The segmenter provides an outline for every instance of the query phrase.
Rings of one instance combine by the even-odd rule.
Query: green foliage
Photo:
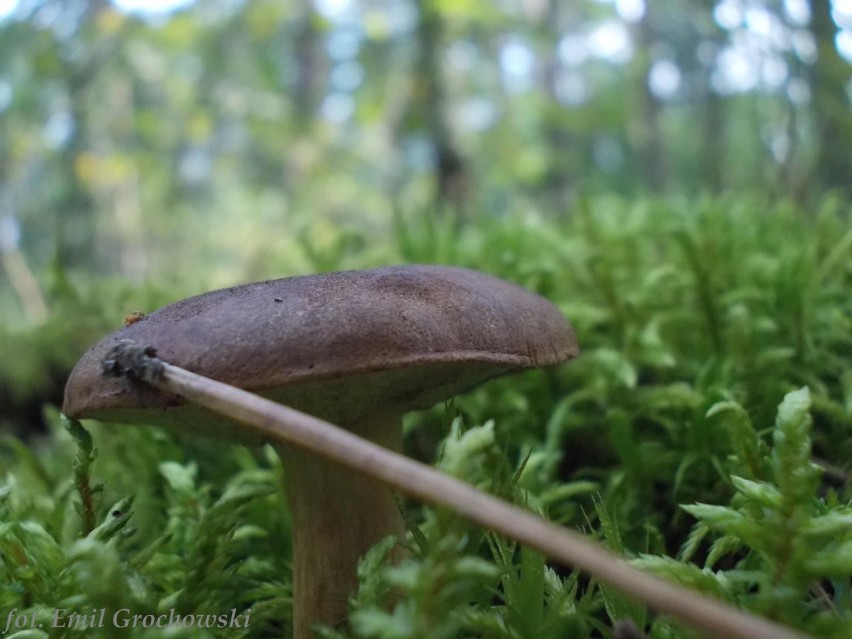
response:
[[[80,498],[78,511],[82,524],[82,530],[84,537],[93,531],[95,515],[93,506],[92,493],[101,487],[91,487],[89,476],[91,465],[96,458],[98,450],[94,449],[91,435],[82,426],[78,421],[70,419],[62,415],[61,417],[63,425],[75,441],[78,449],[78,453],[74,461],[74,474],[75,486]]]
[[[450,638],[462,636],[498,637],[502,638],[584,636],[591,616],[600,606],[598,598],[590,593],[581,596],[576,573],[564,579],[546,565],[543,557],[491,533],[483,533],[449,511],[429,509],[413,535],[414,543],[407,558],[395,565],[386,565],[384,560],[392,547],[392,539],[376,546],[360,565],[362,585],[352,601],[351,636],[377,638]],[[461,421],[456,419],[445,439],[438,465],[443,471],[488,490],[517,500],[531,497],[518,487],[504,454],[496,443],[493,423],[463,430]],[[337,639],[347,636],[327,630],[324,636]]]
[[[148,311],[186,295],[243,281],[400,262],[444,263],[478,268],[538,291],[556,303],[576,327],[583,354],[569,366],[495,381],[445,407],[407,417],[407,451],[507,499],[588,533],[659,574],[826,637],[842,636],[852,608],[852,488],[852,216],[842,197],[816,194],[820,184],[849,191],[848,64],[837,55],[830,2],[812,3],[811,21],[795,17],[787,3],[754,2],[754,15],[769,19],[796,48],[765,40],[758,49],[774,69],[783,60],[785,86],[733,95],[714,90],[720,66],[697,50],[735,52],[752,21],[729,32],[713,18],[714,3],[649,3],[630,25],[612,2],[494,3],[481,0],[425,0],[388,13],[368,2],[334,16],[310,2],[197,3],[158,20],[139,19],[106,2],[19,2],[15,16],[0,21],[0,445],[0,627],[11,609],[43,628],[17,627],[13,637],[285,637],[290,627],[290,525],[280,493],[276,458],[142,428],[61,424],[57,411],[67,374],[84,349],[134,311]],[[364,561],[349,628],[325,634],[373,637],[614,637],[630,622],[655,639],[688,635],[611,589],[550,566],[541,557],[463,523],[448,512],[409,507],[409,558],[390,567],[382,543]],[[251,612],[251,627],[242,629],[50,629],[53,609],[98,610],[117,605],[141,614]],[[578,37],[620,25],[630,32],[634,56],[622,65],[591,56],[568,63],[558,53]],[[648,90],[651,64],[673,65],[686,81],[667,99]],[[533,90],[515,90],[506,74],[526,58],[548,73],[525,74]],[[456,175],[441,176],[429,157],[444,146],[459,155]],[[673,194],[758,184],[762,193],[680,198]],[[329,99],[352,100],[352,114],[340,120],[328,117]],[[44,297],[49,313],[41,323],[26,322],[28,305]],[[635,193],[645,188],[669,196],[624,199],[600,193]],[[442,176],[451,206],[431,206]],[[817,45],[819,64],[807,60],[808,37]],[[765,197],[765,190],[790,195],[790,202]],[[805,88],[810,101],[791,100]]]
[[[842,637],[852,609],[849,460],[852,456],[852,246],[849,212],[830,197],[812,211],[742,195],[720,199],[672,201],[588,198],[565,216],[549,217],[533,211],[499,217],[483,210],[463,220],[404,210],[388,226],[393,242],[359,228],[339,228],[305,217],[300,244],[319,268],[332,269],[407,261],[454,263],[495,273],[547,295],[573,321],[583,350],[567,367],[499,379],[442,407],[406,418],[407,450],[472,483],[567,526],[581,528],[639,564],[686,585],[804,629],[816,637]],[[98,457],[78,430],[75,442],[52,407],[44,412],[50,435],[38,446],[7,437],[0,444],[0,615],[14,609],[46,621],[55,607],[79,610],[121,605],[141,614],[251,612],[250,629],[198,630],[184,636],[276,636],[290,632],[290,524],[278,487],[282,475],[273,456],[147,429],[89,424]],[[411,506],[408,558],[388,566],[389,543],[377,546],[363,563],[348,628],[325,630],[328,637],[609,637],[630,621],[653,639],[691,635],[619,594],[458,520],[451,512]],[[88,281],[74,275],[51,297],[52,316],[41,327],[0,327],[9,348],[0,360],[0,388],[10,396],[25,388],[36,398],[46,370],[56,362],[60,381],[83,348],[133,310],[148,311],[189,291],[133,291],[131,285]],[[164,630],[137,628],[127,636],[165,636]],[[276,263],[247,276],[280,276]],[[23,416],[13,408],[3,419]]]
[[[848,597],[852,581],[852,507],[838,503],[836,494],[819,497],[820,469],[811,461],[811,439],[810,394],[807,387],[787,394],[779,407],[772,435],[773,445],[754,480],[732,474],[730,478],[734,492],[728,506],[700,504],[682,506],[698,521],[681,553],[681,559],[690,560],[699,550],[700,542],[712,533],[718,534],[707,552],[702,573],[690,566],[667,558],[643,558],[638,564],[694,587],[700,586],[695,577],[700,575],[706,585],[701,589],[734,599],[779,620],[816,629],[826,636],[840,636],[852,621]],[[718,414],[721,410],[732,412],[741,443],[731,460],[733,470],[754,471],[753,449],[743,441],[750,438],[755,445],[760,439],[748,418],[728,405],[716,405],[710,411]],[[716,572],[709,572],[724,562],[730,566]]]
[[[18,639],[29,636],[64,638],[108,636],[183,637],[262,637],[288,624],[289,582],[282,577],[283,561],[277,552],[249,558],[251,548],[278,548],[274,524],[267,529],[246,521],[246,513],[252,509],[283,511],[275,472],[257,466],[223,479],[215,489],[208,483],[199,486],[196,465],[190,462],[161,461],[157,486],[136,485],[140,495],[157,494],[164,520],[158,536],[142,540],[133,524],[136,515],[133,495],[124,496],[108,507],[97,507],[100,524],[87,534],[80,534],[80,517],[87,518],[84,509],[75,510],[76,531],[68,536],[66,527],[33,520],[27,498],[48,500],[47,509],[67,513],[71,501],[70,470],[47,478],[60,489],[47,495],[42,486],[7,483],[0,499],[0,582],[0,608],[20,621],[21,632],[9,635]],[[232,612],[237,619],[251,618],[250,626],[217,628],[218,617],[207,630],[208,620],[183,628],[164,628],[169,615],[224,615],[230,620]],[[72,427],[79,454],[74,468],[87,474],[80,461],[91,457],[90,439],[78,423]],[[114,461],[92,466],[105,473],[136,473],[139,467],[121,465]],[[140,615],[135,625],[131,617]],[[23,474],[21,481],[32,481]]]

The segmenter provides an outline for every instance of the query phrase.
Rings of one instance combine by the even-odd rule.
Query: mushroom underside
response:
[[[486,380],[513,371],[513,366],[493,362],[442,361],[331,378],[301,381],[279,387],[256,390],[259,394],[277,402],[344,426],[361,420],[365,415],[379,408],[402,413],[410,409],[424,409],[472,388]],[[113,422],[165,426],[182,432],[189,431],[250,444],[253,440],[228,420],[217,414],[163,393],[141,383],[127,379],[122,381],[117,391],[109,395],[101,394],[87,399],[81,395],[75,402],[67,402],[64,411],[69,417]]]

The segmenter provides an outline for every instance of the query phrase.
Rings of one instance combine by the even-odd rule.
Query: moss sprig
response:
[[[94,447],[91,435],[82,425],[79,421],[60,415],[61,422],[65,429],[71,436],[77,447],[77,452],[73,464],[73,473],[75,487],[80,499],[80,503],[75,505],[81,520],[82,536],[87,536],[95,529],[96,513],[96,507],[94,503],[94,496],[102,490],[102,485],[92,485],[90,477],[91,466],[97,458],[98,451]]]
[[[778,409],[767,463],[759,463],[758,446],[748,432],[756,433],[744,412],[727,402],[713,407],[710,412],[716,414],[726,411],[735,418],[734,467],[749,471],[753,478],[730,475],[733,494],[728,505],[701,504],[682,505],[683,509],[698,520],[681,553],[682,560],[697,555],[703,540],[715,537],[707,550],[703,569],[668,558],[646,556],[635,562],[646,568],[720,596],[740,601],[772,618],[789,624],[821,629],[828,636],[840,636],[852,619],[852,611],[831,600],[844,598],[852,582],[852,507],[819,495],[821,470],[811,460],[811,440],[810,391],[803,388],[786,394]]]

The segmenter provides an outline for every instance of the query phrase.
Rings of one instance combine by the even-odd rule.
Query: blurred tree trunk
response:
[[[325,89],[325,62],[322,38],[317,25],[317,17],[311,1],[305,0],[301,10],[302,16],[299,21],[295,45],[297,76],[294,99],[297,120],[303,125],[310,125],[314,120]]]
[[[71,117],[71,129],[67,140],[60,150],[60,159],[66,179],[56,197],[55,219],[56,223],[56,262],[64,266],[85,264],[90,265],[95,261],[95,206],[93,197],[78,170],[78,162],[90,146],[88,118],[90,113],[89,90],[97,80],[102,60],[111,54],[111,46],[88,46],[83,49],[88,54],[82,59],[65,49],[73,47],[80,37],[96,30],[95,24],[102,11],[112,11],[107,0],[94,0],[85,4],[83,12],[80,16],[75,38],[68,38],[56,42],[56,61],[60,66]],[[96,108],[108,108],[105,104]]]
[[[687,72],[697,78],[696,85],[696,108],[701,122],[695,132],[701,137],[694,142],[694,148],[700,149],[698,161],[698,175],[691,179],[700,190],[707,190],[712,193],[718,193],[724,188],[725,180],[724,164],[726,151],[725,134],[728,123],[727,103],[712,84],[712,77],[719,53],[724,49],[728,42],[729,34],[708,14],[704,29],[700,31],[701,44],[707,49],[704,56],[691,55]],[[707,11],[706,4],[699,2],[690,2],[687,6],[687,10],[692,12]]]
[[[97,234],[97,255],[101,264],[116,264],[122,276],[134,281],[142,281],[148,273],[149,263],[146,223],[142,208],[140,178],[136,163],[130,163],[114,179],[97,182],[90,190],[95,207],[104,214],[111,213],[109,217],[103,216],[103,226]],[[91,125],[88,135],[89,145],[99,157],[104,158],[110,163],[115,163],[121,154],[135,151],[134,131],[136,120],[135,89],[133,78],[129,76],[117,75],[110,83],[101,89],[101,99],[110,106],[109,116],[103,116]]]
[[[557,0],[548,0],[538,4],[530,3],[531,7],[528,11],[529,19],[535,22],[537,31],[542,34],[546,44],[546,56],[543,60],[543,90],[549,98],[548,107],[554,112],[548,117],[543,118],[542,129],[543,145],[546,149],[547,167],[541,181],[541,194],[552,201],[550,206],[557,211],[568,211],[567,204],[584,176],[577,170],[576,158],[584,155],[585,147],[589,146],[588,139],[584,140],[566,125],[563,117],[564,108],[561,102],[558,88],[562,66],[558,52],[560,38],[563,25],[575,23],[581,18],[573,13],[579,9]]]
[[[821,189],[839,189],[849,195],[852,176],[852,157],[848,150],[852,144],[852,121],[849,101],[846,94],[846,87],[850,77],[850,66],[838,53],[835,44],[837,27],[831,15],[831,0],[812,0],[811,5],[812,9],[811,30],[818,47],[818,60],[811,66],[810,83],[813,111],[817,127],[817,155],[814,168],[814,186]]]
[[[701,97],[702,123],[701,131],[702,137],[700,147],[699,168],[700,172],[698,183],[700,187],[717,193],[723,188],[723,174],[722,170],[724,151],[724,103],[720,95],[710,87],[709,82]]]
[[[415,73],[413,103],[411,107],[414,113],[414,123],[425,130],[431,141],[433,150],[434,199],[436,212],[450,212],[462,216],[466,213],[467,203],[470,188],[468,164],[454,143],[446,112],[446,100],[442,70],[444,21],[435,0],[417,0],[420,19],[417,31],[418,55]]]
[[[644,14],[634,28],[638,50],[633,62],[634,92],[634,107],[628,113],[629,137],[636,151],[643,174],[644,185],[653,191],[660,191],[665,187],[668,177],[662,133],[659,125],[661,110],[661,103],[651,89],[649,79],[652,63],[651,51],[655,43],[656,37],[652,21],[652,4],[648,3]]]

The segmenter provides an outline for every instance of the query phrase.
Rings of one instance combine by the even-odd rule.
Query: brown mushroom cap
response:
[[[161,359],[214,379],[258,393],[328,419],[353,419],[379,405],[404,410],[431,406],[489,378],[515,370],[552,365],[577,356],[578,348],[573,330],[554,304],[525,289],[486,274],[466,269],[435,266],[399,266],[264,281],[210,292],[170,304],[100,340],[79,360],[66,385],[63,412],[70,417],[169,425],[199,418],[197,410],[142,384],[123,378],[103,377],[102,360],[114,345],[125,338],[155,349]],[[210,415],[204,415],[203,422],[218,422]]]

